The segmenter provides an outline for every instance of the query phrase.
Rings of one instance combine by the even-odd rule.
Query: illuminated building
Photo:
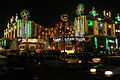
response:
[[[20,49],[24,47],[24,49],[31,49],[29,50],[33,49],[33,50],[37,48],[38,46],[42,47],[44,47],[39,45],[43,45],[41,44],[45,45],[45,34],[42,34],[44,31],[41,30],[45,28],[44,27],[38,24],[33,21],[29,21],[28,19],[29,15],[29,12],[27,10],[23,10],[22,12],[21,10],[20,16],[21,14],[21,18],[20,20],[18,16],[16,13],[16,17],[15,20],[13,16],[10,20],[10,22],[8,22],[7,29],[4,30],[4,39],[8,39],[8,42],[5,42],[9,44],[9,47],[6,47],[9,49],[11,44],[10,43],[11,41],[16,40],[19,44]],[[1,45],[4,46],[6,45]]]
[[[27,49],[31,49],[29,50],[33,49],[34,50],[38,48],[43,49],[47,49],[49,45],[51,47],[56,46],[53,39],[57,38],[59,34],[58,33],[58,29],[59,31],[58,27],[44,27],[38,24],[33,21],[28,20],[28,17],[30,13],[26,10],[22,10],[24,11],[21,11],[20,16],[21,14],[21,20],[18,16],[18,15],[17,13],[15,19],[13,16],[10,20],[10,23],[9,21],[7,27],[4,31],[4,38],[0,41],[3,47],[5,48],[5,45],[3,45],[5,40],[3,39],[8,39],[8,42],[5,43],[9,44],[7,48],[8,50],[10,47],[10,42],[14,40],[16,40],[19,44],[20,49],[23,50],[26,48]],[[70,34],[69,32],[68,34]]]
[[[48,46],[52,48],[63,50],[66,47],[74,47],[72,48],[79,52],[80,51],[104,51],[104,50],[108,51],[112,51],[120,48],[119,46],[120,39],[115,37],[118,37],[120,34],[120,18],[119,13],[116,18],[117,22],[112,19],[111,18],[111,12],[107,10],[104,10],[103,13],[104,17],[103,18],[97,17],[99,16],[94,7],[93,8],[89,13],[89,15],[85,15],[84,12],[85,11],[84,6],[83,4],[79,4],[77,7],[76,13],[77,17],[74,18],[74,21],[69,21],[68,19],[68,15],[66,14],[61,16],[61,19],[64,21],[58,22],[54,25],[56,26],[50,27],[44,27],[38,24],[33,21],[30,21],[28,20],[30,12],[26,10],[21,11],[20,16],[21,14],[21,18],[20,20],[18,16],[17,13],[15,18],[13,17],[10,18],[10,22],[8,22],[7,29],[4,30],[4,39],[1,39],[1,43],[0,44],[5,45],[5,39],[12,40],[17,39],[18,42],[22,45],[29,45],[29,49],[31,47],[38,48],[36,47],[40,47],[43,49],[47,49]],[[40,45],[44,45],[47,44],[46,46],[42,46]],[[65,45],[64,43],[65,40]]]
[[[92,52],[96,50],[97,51],[108,51],[115,50],[116,48],[116,40],[115,42],[116,37],[116,26],[112,19],[111,20],[111,15],[110,11],[103,11],[104,17],[103,19],[98,17],[98,13],[96,12],[94,6],[91,12],[90,10],[90,15],[80,15],[76,14],[79,16],[75,18],[74,22],[75,36],[76,38],[80,37],[84,40],[80,41],[77,42],[79,43],[84,46],[81,46],[81,49],[82,47],[81,51],[92,51]],[[118,30],[117,30],[118,33],[120,31]],[[117,19],[119,18],[118,16]],[[79,48],[80,50],[80,45]]]
[[[55,33],[56,37],[51,37],[56,39],[54,39],[57,44],[58,47],[59,45],[59,49],[63,50],[64,46],[63,41],[63,34],[65,37],[65,45],[66,47],[69,46],[73,47],[76,51],[96,51],[94,50],[101,52],[107,51],[111,51],[116,50],[118,46],[117,47],[119,41],[117,41],[116,36],[118,36],[120,33],[119,28],[119,24],[117,24],[111,19],[111,15],[110,11],[106,10],[107,11],[103,11],[104,18],[100,18],[97,12],[96,13],[94,6],[91,12],[90,10],[90,15],[84,15],[84,5],[79,5],[79,7],[77,7],[76,14],[77,12],[77,17],[75,17],[74,22],[68,22],[64,24],[63,23],[63,22],[56,23],[56,27],[53,27],[56,29],[57,33]],[[119,15],[118,14],[117,19],[119,19]],[[65,30],[65,31],[63,30],[64,28]],[[79,8],[81,9],[78,9]]]

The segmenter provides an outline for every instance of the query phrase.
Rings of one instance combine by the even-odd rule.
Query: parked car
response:
[[[70,54],[66,55],[62,55],[58,58],[63,61],[64,61],[65,67],[68,68],[79,68],[82,62],[83,61],[79,58],[78,57],[77,55],[73,54]]]
[[[61,68],[64,63],[63,61],[59,60],[57,55],[44,55],[42,58],[42,62],[41,63],[40,61],[41,65],[40,67],[43,69],[56,70],[60,68],[60,66]]]
[[[120,80],[120,77],[119,77],[115,77],[119,75],[120,76],[120,56],[109,56],[105,57],[102,57],[101,59],[101,63],[100,63],[93,65],[94,66],[90,69],[90,73],[97,76],[101,76],[102,79],[102,75],[104,77],[115,78],[119,78]],[[113,80],[114,80],[114,79],[113,78]]]

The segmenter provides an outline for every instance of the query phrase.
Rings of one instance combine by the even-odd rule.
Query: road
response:
[[[64,67],[66,66],[58,68],[57,67],[47,68],[43,69],[41,66],[37,66],[37,67],[31,64],[34,64],[32,63],[27,63],[30,61],[26,62],[25,62],[26,60],[22,57],[10,56],[12,57],[8,60],[10,61],[9,65],[10,63],[9,68],[8,65],[3,65],[7,67],[3,67],[4,70],[7,70],[6,74],[1,78],[1,77],[0,75],[0,80],[110,80],[112,79],[109,79],[103,78],[100,76],[95,76],[97,75],[91,76],[93,75],[89,74],[89,68],[88,66],[87,68],[88,64],[84,64],[82,68],[80,68],[81,64],[80,66],[76,66],[78,67],[74,66],[75,67],[77,68],[70,67],[68,68]],[[0,69],[1,73],[3,70],[1,70],[2,68]],[[6,68],[8,67],[8,70]],[[115,80],[113,78],[112,80]],[[10,71],[9,69],[10,66]]]
[[[40,78],[37,80],[94,80],[90,78],[91,76],[85,72],[82,72],[78,70],[65,70],[63,71],[60,70],[56,71],[42,71],[36,75]]]

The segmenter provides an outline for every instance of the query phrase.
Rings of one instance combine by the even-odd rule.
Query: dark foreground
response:
[[[12,56],[8,56],[5,58],[1,57],[0,60],[0,80],[120,80],[120,78],[118,75],[117,77],[119,78],[103,77],[99,75],[94,75],[90,74],[90,71],[89,70],[91,66],[89,65],[91,64],[86,63],[82,63],[79,65],[73,64],[69,64],[69,65],[60,61],[57,61],[57,63],[61,63],[60,64],[56,66],[57,65],[53,65],[56,64],[56,60],[55,62],[53,61],[48,61],[48,62],[50,64],[45,63],[47,62],[46,60],[47,59],[46,57],[45,62],[43,60],[43,64],[44,63],[46,64],[41,65],[42,61],[41,63],[38,62],[42,60],[38,60],[40,59],[39,57],[37,61],[37,59],[34,55],[34,57],[26,56],[20,56],[10,55]],[[46,67],[47,66],[49,67]]]

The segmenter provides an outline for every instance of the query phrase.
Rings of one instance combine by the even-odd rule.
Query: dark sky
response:
[[[119,2],[118,2],[114,0],[109,0],[109,2],[105,0],[104,1],[98,0],[27,0],[29,1],[25,0],[21,0],[11,1],[12,0],[6,1],[6,0],[2,2],[0,2],[0,30],[1,34],[0,32],[0,38],[3,34],[3,31],[6,27],[7,23],[9,20],[11,16],[15,16],[16,13],[20,13],[21,10],[25,9],[29,11],[30,13],[30,20],[34,21],[39,24],[44,26],[47,27],[51,26],[54,22],[56,22],[60,19],[60,15],[64,13],[68,13],[71,19],[73,19],[75,14],[74,11],[75,13],[76,6],[80,3],[84,3],[85,7],[85,9],[86,13],[91,10],[93,6],[95,7],[97,12],[101,14],[102,14],[103,9],[104,10],[110,10],[112,14],[112,17],[116,16],[118,12],[119,14],[120,12]],[[105,1],[107,2],[104,2]]]

